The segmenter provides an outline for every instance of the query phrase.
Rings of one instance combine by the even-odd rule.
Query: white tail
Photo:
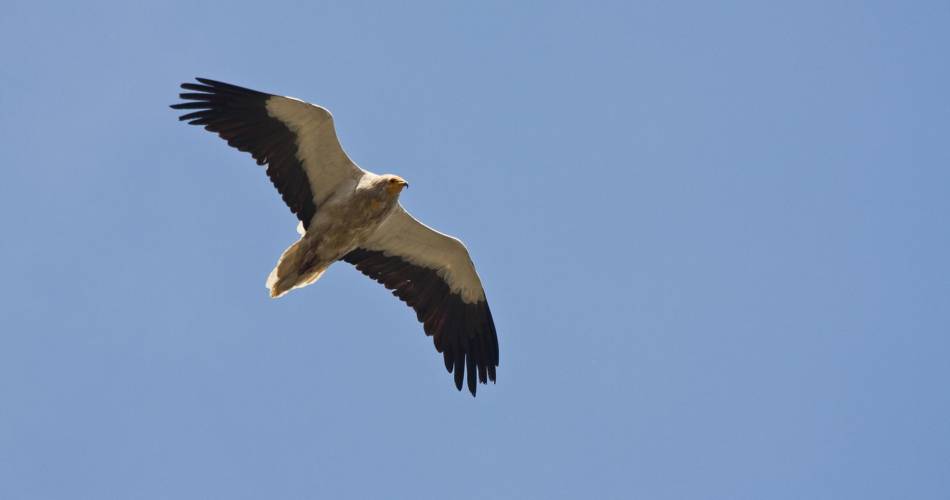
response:
[[[277,265],[269,275],[266,284],[272,298],[278,298],[291,290],[309,285],[319,279],[326,270],[329,264],[320,262],[316,254],[317,241],[310,240],[305,237],[299,240],[285,250],[279,260]]]

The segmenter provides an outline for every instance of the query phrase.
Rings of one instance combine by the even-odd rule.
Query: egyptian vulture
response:
[[[446,369],[454,375],[455,386],[461,390],[467,369],[467,387],[474,397],[477,383],[495,382],[499,356],[496,330],[481,282],[463,242],[430,228],[412,217],[397,201],[407,182],[397,175],[376,175],[357,166],[344,152],[336,135],[332,115],[324,108],[293,98],[269,94],[199,77],[196,83],[182,83],[181,102],[170,107],[188,112],[178,119],[214,132],[238,150],[250,153],[259,165],[266,165],[266,173],[299,222],[300,239],[284,251],[266,283],[272,297],[279,297],[296,288],[314,283],[334,261],[347,261],[364,274],[392,290],[394,295],[414,309],[427,335],[432,337],[436,350],[442,353]]]

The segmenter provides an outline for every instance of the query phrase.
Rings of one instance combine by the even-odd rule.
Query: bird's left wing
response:
[[[190,111],[178,119],[218,134],[232,146],[242,151],[249,152],[260,165],[267,165],[267,174],[285,202],[307,228],[315,213],[328,197],[347,181],[356,181],[365,173],[345,153],[337,138],[332,116],[326,109],[294,98],[274,95],[204,78],[197,78],[198,83],[184,83],[180,86],[187,91],[179,95],[185,102],[172,105],[174,109]]]
[[[362,246],[344,256],[343,260],[355,265],[359,271],[382,284],[416,311],[418,320],[424,324],[425,333],[432,337],[437,351],[443,354],[446,369],[455,375],[456,387],[461,390],[466,368],[468,388],[472,394],[476,393],[476,379],[482,383],[495,382],[499,357],[496,330],[483,288],[465,246],[457,239],[434,230],[413,218],[399,205]]]

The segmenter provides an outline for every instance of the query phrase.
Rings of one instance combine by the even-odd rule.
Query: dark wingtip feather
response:
[[[218,87],[216,86],[227,87],[234,87],[232,85],[219,81],[203,77],[195,77],[195,80],[201,83],[209,86],[213,86]]]
[[[225,91],[251,94],[258,95],[266,95],[263,93],[258,91],[235,85],[211,79],[200,77],[194,78],[199,82],[220,91]]]
[[[477,374],[475,361],[473,356],[471,352],[467,356],[467,374],[468,388],[474,398],[476,393],[476,389],[477,381],[476,374]]]
[[[455,383],[458,390],[461,391],[463,385],[464,373],[465,353],[457,353],[455,361],[455,374],[454,372]]]
[[[181,84],[180,88],[187,90],[190,90],[207,93],[214,92],[214,88],[210,87],[210,86],[193,83],[187,82]]]

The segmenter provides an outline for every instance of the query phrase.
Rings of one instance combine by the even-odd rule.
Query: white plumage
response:
[[[286,250],[266,282],[274,298],[316,281],[332,263],[343,260],[388,288],[416,311],[417,317],[443,357],[448,371],[453,373],[459,390],[467,368],[469,390],[474,396],[477,382],[495,381],[495,369],[498,365],[498,344],[494,324],[480,279],[464,245],[457,239],[434,230],[409,215],[398,202],[399,193],[409,184],[396,175],[378,175],[361,169],[346,155],[337,138],[332,115],[324,108],[293,98],[273,95],[199,77],[198,83],[182,83],[182,88],[191,91],[179,95],[185,102],[171,106],[176,109],[194,110],[179,118],[218,134],[236,148],[250,153],[262,165],[267,165],[267,174],[298,219],[301,238]]]

